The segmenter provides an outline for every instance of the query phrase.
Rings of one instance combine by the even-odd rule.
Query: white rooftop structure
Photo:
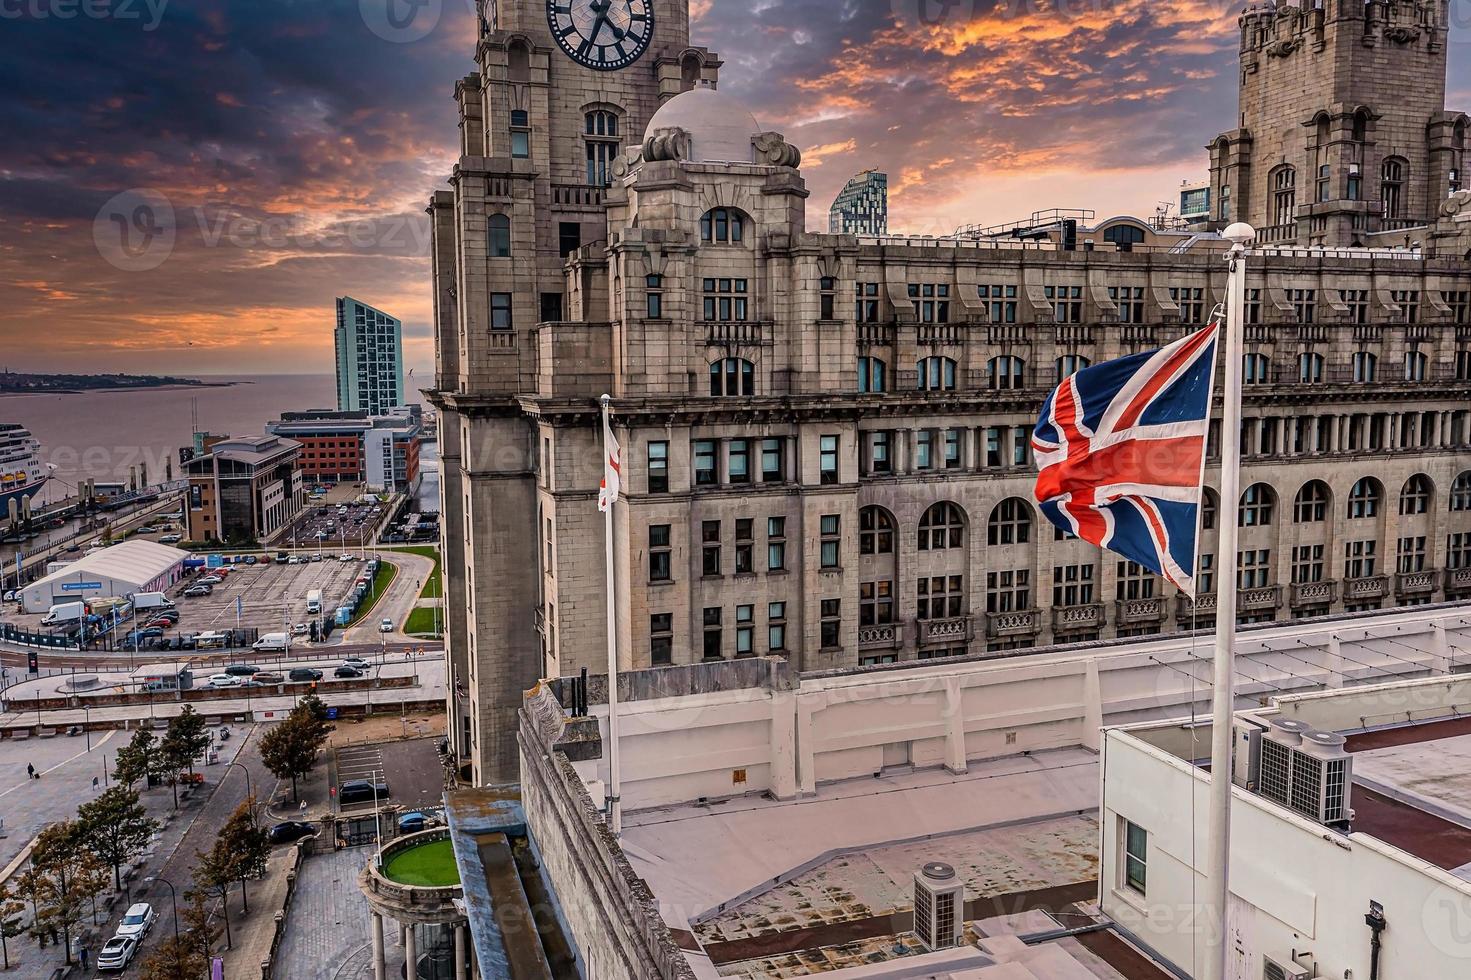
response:
[[[710,87],[701,87],[677,95],[662,106],[651,119],[647,131],[650,136],[662,128],[680,128],[689,133],[691,142],[690,161],[753,163],[752,138],[762,132],[756,118],[739,100]]]
[[[86,555],[25,587],[21,592],[20,600],[27,613],[44,613],[55,603],[105,596],[127,596],[138,592],[161,591],[179,580],[187,551],[143,540],[130,540]]]

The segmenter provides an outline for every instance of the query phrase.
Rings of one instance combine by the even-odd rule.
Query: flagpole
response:
[[[1204,921],[1210,930],[1203,980],[1226,980],[1228,950],[1227,921],[1229,905],[1229,875],[1234,696],[1233,641],[1236,628],[1237,595],[1236,580],[1240,467],[1241,392],[1246,246],[1255,236],[1253,228],[1240,222],[1225,229],[1224,236],[1230,242],[1224,352],[1224,399],[1221,423],[1221,464],[1219,540],[1216,576],[1216,626],[1213,680],[1213,704],[1208,856],[1208,907]]]
[[[608,674],[608,731],[610,774],[610,783],[607,793],[607,806],[610,828],[615,838],[621,836],[621,775],[619,749],[619,699],[618,686],[619,670],[616,628],[616,590],[614,574],[613,511],[617,501],[617,495],[611,495],[605,510],[605,548]],[[601,397],[601,405],[604,439],[604,468],[608,467],[612,448],[608,443],[611,397],[606,394]]]

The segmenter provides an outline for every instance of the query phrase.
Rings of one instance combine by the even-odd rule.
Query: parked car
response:
[[[129,965],[137,950],[137,939],[132,936],[115,935],[106,942],[98,954],[96,962],[98,971],[122,971]]]
[[[291,843],[316,834],[317,828],[312,823],[292,821],[275,824],[268,829],[268,840],[274,844],[280,844]]]
[[[388,783],[375,783],[365,780],[356,780],[341,784],[338,795],[339,803],[345,805],[387,800],[391,795]]]
[[[217,574],[210,574],[197,579],[195,584],[200,585],[208,585],[212,586],[224,583],[224,578]]]
[[[238,687],[243,683],[240,677],[229,673],[220,673],[211,676],[208,683],[209,687],[218,689]]]
[[[298,682],[320,681],[323,676],[322,671],[314,668],[297,667],[290,670],[288,676],[291,681]]]
[[[249,677],[259,672],[260,668],[251,664],[240,663],[228,665],[225,669],[224,673],[234,676],[243,677]]]
[[[363,673],[360,669],[346,665],[337,667],[334,671],[334,677],[341,679],[354,679],[364,677]]]
[[[155,629],[166,630],[171,628],[177,623],[177,619],[163,617],[159,617],[149,620],[145,625],[145,629]]]
[[[281,674],[273,672],[260,672],[253,675],[247,683],[254,686],[273,686],[282,683],[283,679]]]
[[[395,627],[394,620],[386,618],[380,621],[379,628],[379,633],[390,633],[394,631]]]
[[[164,636],[164,629],[159,627],[148,627],[142,629],[134,630],[127,635],[124,641],[125,645],[132,646],[143,643],[148,640]]]
[[[307,636],[310,632],[310,628],[308,624],[304,623],[299,623],[292,626],[291,633],[292,637]]]
[[[319,553],[311,555],[309,560],[314,563],[323,561],[323,556]]]
[[[174,533],[160,537],[158,543],[166,545],[171,545],[181,543],[183,539],[181,534]]]
[[[143,525],[134,529],[133,533],[138,534],[150,534],[157,533],[158,529],[151,525]]]
[[[151,611],[145,611],[144,614],[155,620],[164,620],[176,624],[182,616],[176,608],[165,608]]]
[[[398,829],[400,834],[407,834],[420,832],[436,825],[437,821],[428,815],[418,811],[411,811],[400,815],[398,819]]]
[[[197,598],[207,596],[211,594],[213,590],[212,585],[202,584],[197,584],[190,587],[183,592],[183,597],[188,598]]]
[[[248,555],[243,559],[243,563],[248,566],[253,566],[258,564],[260,560],[254,555]]]
[[[349,554],[341,554],[338,560],[343,563],[349,563],[357,560],[356,556]]]
[[[117,936],[131,936],[141,939],[150,931],[156,920],[156,913],[153,907],[147,902],[139,902],[130,906],[121,921],[116,933]]]
[[[3,596],[3,600],[7,602],[15,600],[16,596],[15,590],[6,590]]]
[[[351,667],[360,670],[367,670],[370,665],[368,661],[360,657],[352,656],[342,659],[342,666]]]

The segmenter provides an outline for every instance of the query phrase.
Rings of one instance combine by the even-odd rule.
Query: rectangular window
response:
[[[529,122],[529,112],[525,110],[510,110],[510,128],[511,154],[513,158],[526,158],[530,157],[529,140],[530,135]]]
[[[821,617],[820,622],[820,638],[821,648],[829,650],[839,648],[841,643],[840,599],[822,599],[820,606]]]
[[[1025,426],[1012,427],[1012,466],[1025,466],[1029,464],[1031,445],[1030,440],[1031,430]]]
[[[1120,324],[1141,324],[1145,322],[1144,287],[1112,286],[1108,290],[1109,299],[1116,304]]]
[[[512,293],[491,293],[491,321],[490,325],[492,330],[512,330]]]
[[[703,631],[702,655],[705,660],[721,659],[723,655],[722,650],[722,609],[718,607],[704,607],[702,617]]]
[[[868,435],[870,450],[870,473],[883,474],[891,472],[890,445],[890,432],[873,432]]]
[[[932,469],[934,465],[932,448],[933,440],[933,433],[929,430],[920,430],[916,433],[915,446],[915,468],[921,470]]]
[[[561,221],[559,225],[559,252],[562,257],[566,257],[580,248],[582,244],[582,230],[580,222],[573,222]]]
[[[1054,566],[1054,586],[1053,605],[1057,607],[1084,605],[1091,604],[1094,600],[1094,566],[1090,564],[1078,565]]]
[[[916,318],[922,323],[949,323],[949,284],[924,283],[924,284],[908,284],[908,294],[912,302]]]
[[[838,457],[839,437],[835,435],[825,435],[820,437],[820,456],[819,460],[820,484],[825,485],[838,484]]]
[[[712,440],[698,440],[694,442],[693,455],[693,464],[696,486],[716,485],[718,481],[716,454],[716,442]]]
[[[672,664],[672,613],[652,614],[650,620],[650,661],[652,666],[667,666]]]
[[[825,569],[834,569],[839,567],[840,547],[840,515],[823,515],[820,519],[820,549],[821,567]]]
[[[1261,324],[1261,288],[1249,288],[1245,291],[1244,304],[1245,323],[1253,325]]]
[[[894,600],[892,579],[861,583],[860,588],[859,626],[890,625],[894,620]]]
[[[835,320],[835,300],[836,280],[832,277],[821,277],[820,282],[820,320]]]
[[[950,429],[944,431],[944,464],[946,469],[955,469],[960,467],[962,462],[961,453],[961,431],[957,429]]]
[[[702,526],[702,575],[707,576],[718,576],[722,574],[721,568],[720,521],[703,521]]]
[[[785,479],[784,468],[784,440],[780,438],[768,438],[762,440],[760,445],[762,482],[781,482]]]
[[[1368,290],[1339,290],[1341,303],[1348,308],[1349,313],[1348,318],[1350,322],[1357,324],[1366,324],[1368,320],[1369,307]]]
[[[1456,569],[1471,568],[1471,532],[1450,533],[1447,538],[1446,565],[1448,569]]]
[[[668,477],[668,453],[669,443],[666,441],[648,442],[647,451],[647,476],[649,493],[667,493],[669,488]]]
[[[748,284],[746,279],[719,278],[705,278],[702,283],[703,287],[703,306],[704,320],[708,322],[739,322],[748,320],[747,291]]]
[[[1241,551],[1238,555],[1237,570],[1237,589],[1263,588],[1270,584],[1270,551],[1265,549]]]
[[[1348,541],[1345,546],[1345,577],[1351,579],[1367,578],[1375,575],[1377,560],[1376,562],[1377,540],[1372,540]]]
[[[987,468],[999,468],[1002,464],[1002,428],[992,426],[985,429],[985,464]]]
[[[748,518],[736,520],[735,570],[736,574],[750,574],[754,573],[753,564],[753,520]]]
[[[1030,608],[1030,569],[1025,569],[987,572],[987,613],[997,613],[1023,611]]]
[[[922,577],[917,580],[917,619],[922,620],[954,619],[964,615],[963,576],[957,575]]]
[[[1180,321],[1186,324],[1199,324],[1204,322],[1204,289],[1199,287],[1171,287],[1169,293],[1172,301],[1178,304]]]
[[[540,294],[540,323],[553,323],[563,321],[563,294],[555,292],[545,292]]]
[[[986,302],[981,305],[988,310],[990,322],[994,324],[1016,323],[1017,317],[1017,287],[1013,285],[979,285],[978,290],[979,298]]]
[[[1292,583],[1296,585],[1322,582],[1324,578],[1324,545],[1303,545],[1292,547]]]
[[[1398,540],[1397,558],[1397,571],[1401,574],[1410,574],[1424,571],[1426,567],[1426,537],[1422,536],[1402,537]]]
[[[1130,561],[1119,561],[1116,567],[1116,600],[1123,601],[1152,598],[1155,594],[1157,577],[1137,563]]]
[[[861,282],[856,284],[855,294],[856,304],[856,317],[858,323],[878,323],[880,318],[879,284],[875,282]]]
[[[786,651],[786,602],[769,602],[768,607],[768,648],[770,652],[777,653]]]
[[[646,317],[652,319],[663,318],[663,275],[647,275],[646,280]]]
[[[1123,823],[1123,881],[1126,886],[1142,895],[1146,893],[1147,876],[1148,834],[1143,828],[1125,819]]]
[[[1288,302],[1292,304],[1297,322],[1301,324],[1310,324],[1315,322],[1316,310],[1316,289],[1288,289],[1286,291]]]
[[[749,656],[754,653],[753,642],[754,626],[753,628],[754,606],[750,605],[737,605],[736,610],[736,656]]]
[[[1044,291],[1046,297],[1052,304],[1055,324],[1077,324],[1082,322],[1082,286],[1047,286]]]
[[[743,439],[731,439],[728,443],[728,479],[730,483],[745,483],[750,482],[750,472],[749,468],[750,446],[749,440]]]
[[[768,519],[767,528],[768,547],[767,566],[768,571],[780,571],[785,570],[785,517],[773,517]]]
[[[649,578],[651,582],[666,582],[671,580],[671,562],[670,525],[650,525],[648,530],[649,542]]]

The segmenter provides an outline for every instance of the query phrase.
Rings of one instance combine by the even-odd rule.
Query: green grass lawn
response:
[[[442,839],[407,849],[394,854],[384,865],[383,872],[390,880],[411,886],[446,887],[460,884],[460,878],[450,839]]]
[[[428,607],[417,607],[411,613],[404,627],[404,632],[409,635],[442,636],[443,632],[443,611]],[[436,631],[436,619],[439,629]]]
[[[434,560],[434,568],[421,591],[419,598],[424,599],[438,599],[443,597],[443,587],[440,555],[438,547],[423,545],[416,546],[394,547],[386,550],[406,552]]]
[[[372,587],[364,604],[360,605],[355,615],[346,628],[357,625],[369,617],[383,597],[396,576],[398,567],[386,560],[381,560],[380,564]]]

